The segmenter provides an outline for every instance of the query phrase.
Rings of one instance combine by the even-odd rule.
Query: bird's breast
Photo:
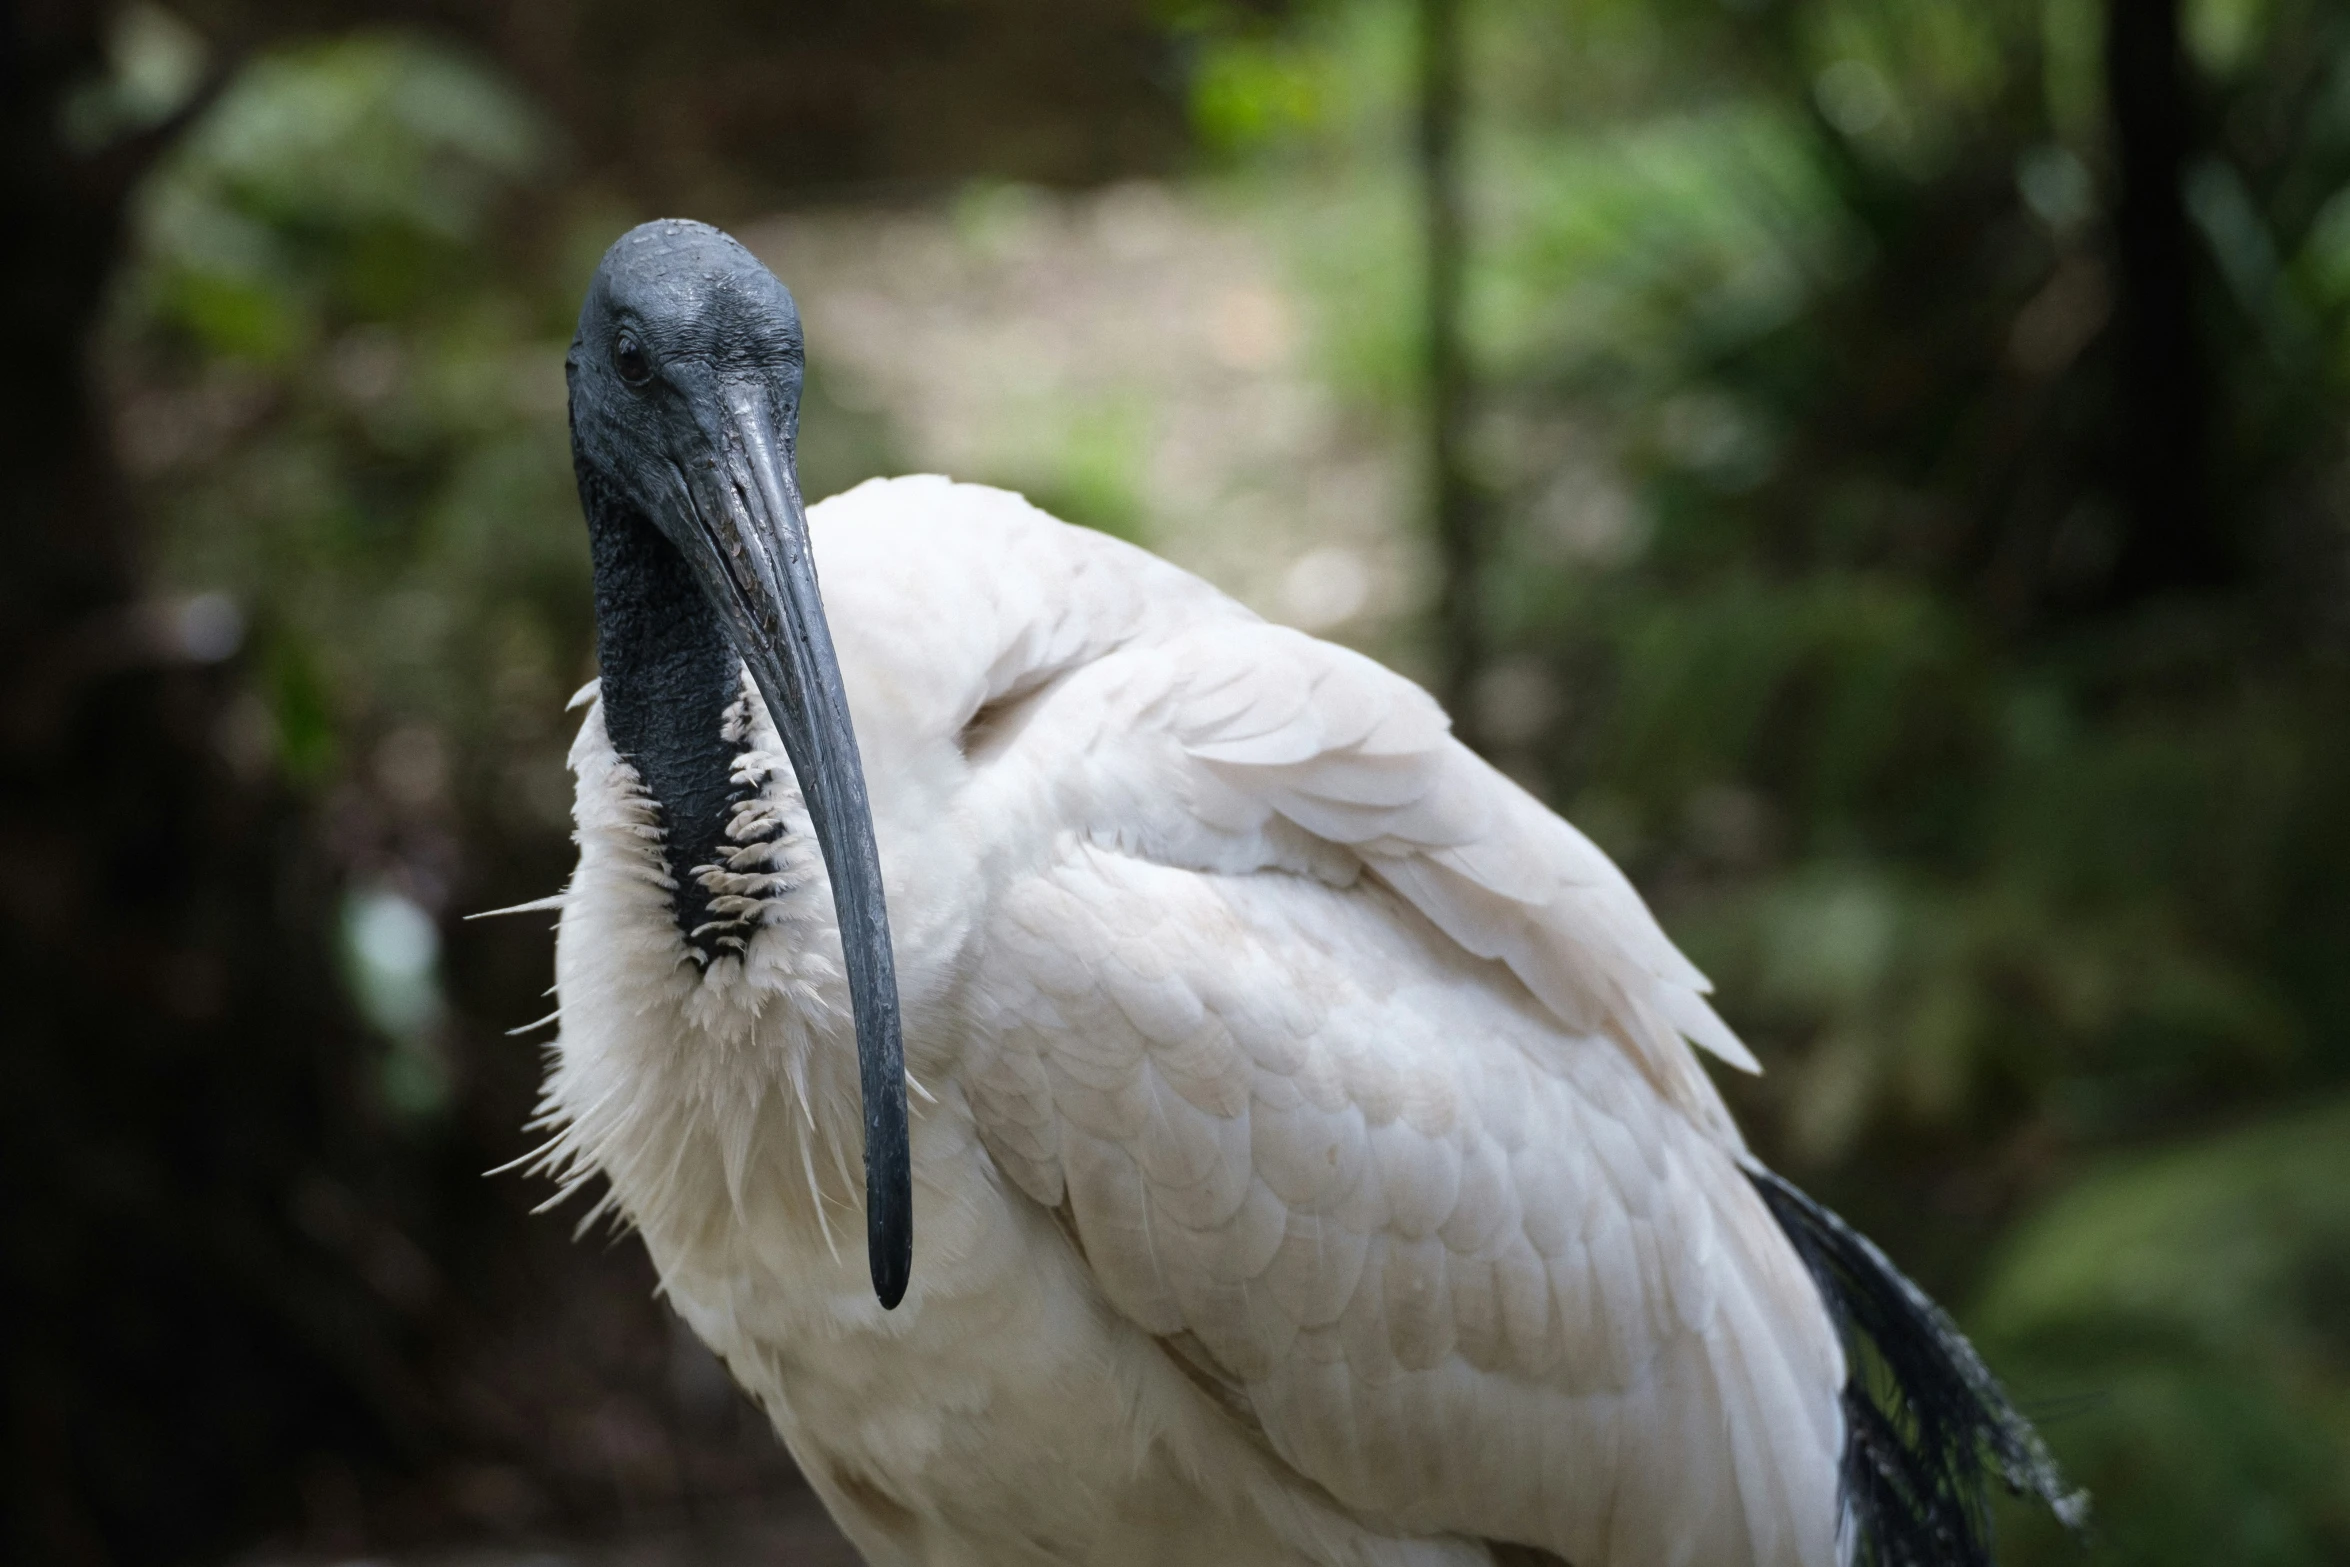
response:
[[[953,1067],[963,1053],[952,965],[914,964],[907,1042],[920,1090],[913,1096],[914,1264],[911,1290],[893,1313],[875,1303],[864,1260],[859,1102],[852,1026],[825,910],[768,889],[754,939],[704,967],[683,946],[651,836],[657,824],[591,715],[578,750],[580,866],[564,906],[557,951],[563,1022],[546,1085],[546,1119],[560,1127],[554,1161],[572,1182],[609,1181],[607,1202],[641,1234],[673,1305],[762,1405],[834,1513],[873,1562],[1112,1560],[1203,1567],[1212,1562],[1313,1562],[1296,1535],[1307,1524],[1336,1541],[1360,1531],[1308,1497],[1179,1369],[1166,1350],[1111,1307],[1061,1227],[994,1167]],[[761,784],[784,829],[775,837],[787,881],[807,843],[787,776]],[[952,930],[930,931],[917,899],[902,931],[952,948]]]

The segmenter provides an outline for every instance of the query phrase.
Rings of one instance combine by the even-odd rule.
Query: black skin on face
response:
[[[677,925],[705,964],[717,953],[709,893],[694,871],[724,861],[727,822],[751,792],[732,777],[741,746],[724,738],[726,714],[740,694],[739,656],[681,546],[658,521],[686,512],[682,470],[710,435],[691,396],[714,376],[757,379],[768,386],[788,444],[794,432],[804,353],[796,307],[784,286],[731,237],[701,224],[679,221],[644,226],[616,245],[592,284],[567,362],[575,472],[591,545],[604,719],[616,751],[633,766],[658,809]]]
[[[577,474],[592,548],[603,719],[616,751],[633,766],[659,811],[665,866],[674,885],[673,909],[680,932],[706,965],[717,954],[709,893],[694,870],[724,861],[727,822],[751,791],[732,778],[739,745],[724,738],[726,711],[740,696],[739,659],[683,557],[648,519],[622,502],[593,471],[581,465]]]

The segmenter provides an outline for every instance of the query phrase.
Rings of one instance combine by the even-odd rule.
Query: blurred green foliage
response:
[[[2005,1349],[2010,1375],[2087,1394],[2058,1425],[2078,1469],[2113,1478],[2100,1529],[2115,1558],[2151,1562],[2186,1558],[2281,1564],[2339,1562],[2350,1528],[2350,1395],[2342,1355],[2343,1324],[2350,1319],[2350,1184],[2343,1180],[2344,1147],[2350,1147],[2350,1101],[2110,1164],[2088,1176],[2022,1225],[1983,1299],[1977,1321]],[[2055,1550],[2036,1519],[2017,1518],[2038,1555]]]
[[[611,220],[561,184],[555,137],[502,74],[441,44],[395,34],[362,34],[266,54],[242,71],[146,184],[135,212],[137,259],[121,286],[112,336],[120,447],[148,503],[162,578],[233,598],[248,617],[247,687],[216,740],[234,765],[302,788],[351,888],[338,947],[355,1007],[382,1038],[371,1077],[376,1105],[398,1125],[436,1127],[450,1110],[455,1056],[434,921],[501,882],[560,841],[568,810],[563,699],[590,674],[588,585],[570,480],[561,365],[575,289]],[[128,66],[156,24],[126,12]]]
[[[565,818],[561,701],[586,676],[587,596],[562,418],[571,275],[584,276],[608,221],[555,208],[533,194],[557,156],[547,127],[502,75],[442,47],[399,35],[362,35],[276,53],[245,69],[144,190],[137,215],[139,261],[124,287],[115,334],[123,449],[157,509],[165,577],[231,591],[255,611],[257,695],[234,742],[313,786],[371,777],[383,820],[349,821],[359,864],[450,869],[451,854],[396,852],[388,839],[443,827],[460,792],[490,815],[540,830]],[[524,216],[582,241],[535,253],[517,247]],[[450,892],[445,883],[409,889],[436,909]]]

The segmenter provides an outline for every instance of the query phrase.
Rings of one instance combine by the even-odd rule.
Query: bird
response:
[[[1698,1055],[1758,1068],[1629,881],[1587,837],[1461,743],[1428,693],[1364,655],[1272,623],[1143,548],[1052,518],[1011,492],[926,476],[870,481],[811,507],[796,478],[804,336],[790,291],[722,230],[674,218],[623,234],[595,271],[566,363],[572,452],[593,567],[599,677],[576,698],[576,871],[555,897],[557,1022],[538,1111],[540,1171],[643,1239],[668,1302],[761,1407],[847,1538],[870,1563],[1686,1567],[1988,1562],[1993,1482],[2080,1514],[2042,1443],[1950,1319],[1872,1244],[1753,1156]]]

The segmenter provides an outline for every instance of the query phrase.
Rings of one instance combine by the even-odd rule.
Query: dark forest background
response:
[[[867,4],[9,3],[0,18],[7,522],[0,590],[0,1259],[7,1555],[26,1562],[156,1564],[609,1540],[805,1510],[778,1445],[661,1305],[632,1241],[574,1237],[527,1176],[482,1177],[525,1151],[546,930],[461,915],[544,895],[568,870],[565,697],[592,671],[585,566],[562,428],[560,353],[594,257],[640,217],[900,223],[977,253],[1054,213],[1193,211],[1261,243],[1299,320],[1297,361],[1404,521],[1393,613],[1324,621],[1444,691],[1465,734],[1597,837],[1644,887],[1771,1070],[1730,1089],[1765,1156],[1846,1212],[1955,1307],[2098,1506],[2090,1560],[2318,1564],[2350,1558],[2350,10],[2318,0],[1311,0],[1260,6],[1107,0],[876,0]],[[1065,461],[973,472],[1183,556],[1131,429],[1073,421]],[[806,443],[815,493],[906,464],[920,443],[816,340]],[[2083,1549],[2016,1511],[2009,1560],[2069,1562]],[[761,1559],[831,1561],[819,1527],[777,1526]]]

